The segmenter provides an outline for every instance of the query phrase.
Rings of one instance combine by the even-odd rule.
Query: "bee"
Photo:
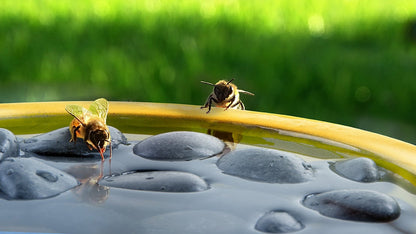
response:
[[[90,106],[88,110],[82,106],[76,105],[66,105],[65,110],[75,118],[70,122],[69,128],[71,135],[70,141],[75,143],[77,138],[82,138],[90,150],[94,149],[98,151],[101,156],[103,162],[104,160],[104,153],[108,144],[110,147],[110,160],[112,156],[111,139],[109,130],[106,124],[106,120],[108,112],[109,105],[107,99],[101,98],[94,101]]]
[[[235,79],[231,79],[230,81],[221,80],[214,84],[204,81],[200,82],[206,84],[214,86],[213,92],[209,95],[206,101],[204,106],[201,107],[201,109],[209,107],[206,113],[210,112],[213,101],[217,107],[221,107],[227,110],[228,108],[244,110],[245,108],[244,104],[240,99],[239,93],[249,94],[254,96],[254,94],[250,92],[238,89],[237,90],[237,86],[232,83],[231,82]]]

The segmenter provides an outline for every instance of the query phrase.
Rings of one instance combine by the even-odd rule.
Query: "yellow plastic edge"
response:
[[[160,118],[166,119],[197,120],[212,123],[228,123],[245,128],[260,127],[269,129],[284,130],[300,133],[323,138],[335,141],[359,148],[376,154],[383,159],[388,161],[416,175],[416,146],[405,142],[382,135],[346,126],[320,121],[302,118],[283,115],[251,111],[229,110],[225,111],[219,108],[213,108],[209,114],[206,114],[206,110],[201,110],[199,106],[192,105],[134,102],[110,102],[109,118],[113,115],[129,117]],[[0,104],[0,119],[21,118],[47,116],[66,115],[65,105],[70,104],[76,104],[88,107],[91,102],[86,102],[46,102],[24,103],[12,103]]]

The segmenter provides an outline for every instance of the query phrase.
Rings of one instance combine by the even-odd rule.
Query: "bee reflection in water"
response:
[[[98,204],[102,203],[106,201],[109,195],[109,187],[100,185],[98,182],[103,178],[104,174],[104,162],[102,161],[100,165],[96,164],[89,164],[75,165],[69,168],[67,172],[75,177],[81,184],[72,190],[80,199],[84,201],[89,203]]]
[[[220,155],[218,156],[221,156],[236,148],[236,146],[241,140],[243,136],[240,134],[231,132],[215,130],[213,129],[208,129],[207,132],[207,134],[214,136],[222,140],[223,140],[226,145],[226,147],[223,153]]]

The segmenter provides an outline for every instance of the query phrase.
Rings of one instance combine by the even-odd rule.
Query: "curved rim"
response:
[[[201,110],[199,106],[191,105],[156,103],[130,102],[115,102],[110,102],[109,119],[113,116],[130,117],[141,117],[147,119],[157,118],[159,119],[189,121],[196,121],[214,124],[230,124],[241,131],[255,127],[264,128],[274,130],[284,130],[313,136],[331,140],[365,150],[375,154],[383,159],[396,165],[416,175],[416,146],[405,142],[382,135],[346,126],[320,121],[302,118],[283,115],[251,111],[229,110],[225,111],[220,108],[213,108],[209,114],[206,114],[206,110]],[[67,115],[65,109],[65,105],[70,104],[75,104],[87,106],[92,102],[82,101],[77,102],[46,102],[24,103],[14,103],[0,104],[0,120],[36,117],[58,116]]]

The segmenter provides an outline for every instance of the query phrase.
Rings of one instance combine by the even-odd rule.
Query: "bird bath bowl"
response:
[[[416,146],[378,134],[332,123],[275,114],[215,108],[208,114],[197,106],[190,105],[126,102],[110,102],[107,124],[117,129],[127,137],[127,141],[113,147],[113,157],[103,162],[96,155],[83,157],[66,154],[43,153],[31,149],[27,144],[57,147],[64,143],[54,139],[55,130],[68,126],[72,118],[65,110],[66,104],[77,104],[87,107],[91,102],[0,103],[0,128],[7,129],[17,136],[21,150],[18,156],[4,158],[0,163],[0,173],[5,164],[30,159],[58,170],[76,180],[77,184],[52,196],[39,197],[33,196],[13,197],[8,189],[11,182],[4,182],[5,178],[14,172],[9,168],[0,179],[0,231],[102,233],[127,232],[154,233],[178,232],[185,233],[211,233],[215,231],[223,233],[284,232],[314,233],[323,231],[340,233],[363,232],[392,233],[416,231],[416,159]],[[59,181],[60,177],[44,169],[35,169],[35,174],[46,180],[39,188],[43,186],[49,190],[48,183]],[[36,135],[51,132],[47,141]]]

